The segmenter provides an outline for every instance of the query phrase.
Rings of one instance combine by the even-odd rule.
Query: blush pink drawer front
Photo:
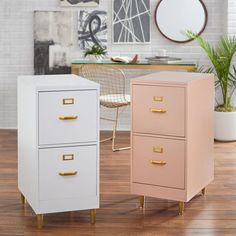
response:
[[[137,85],[133,85],[132,90],[132,97],[135,99],[132,99],[132,114],[134,114],[132,120],[133,128],[132,126],[133,132],[166,135],[176,136],[180,136],[184,137],[185,135],[185,89],[180,87],[154,86]]]
[[[144,136],[138,136],[134,135],[133,138],[132,163],[132,178],[133,182],[154,185],[162,186],[172,188],[184,189],[185,165],[185,141],[181,140],[169,139],[152,137]]]

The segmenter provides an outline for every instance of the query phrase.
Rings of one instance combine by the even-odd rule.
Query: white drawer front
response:
[[[69,198],[92,197],[96,197],[97,193],[97,147],[95,144],[90,146],[69,147],[65,148],[59,148],[39,149],[39,194],[40,200],[62,199]]]
[[[39,92],[39,145],[62,144],[82,142],[96,141],[97,139],[98,119],[97,90],[82,90],[80,91],[63,91],[43,92]]]

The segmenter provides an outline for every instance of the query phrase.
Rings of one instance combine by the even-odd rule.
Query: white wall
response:
[[[17,126],[16,121],[17,110],[16,103],[16,84],[18,75],[29,74],[33,74],[33,10],[63,10],[59,7],[59,0],[1,0],[0,3],[0,88],[0,128],[14,128]],[[207,60],[195,42],[180,44],[173,43],[162,37],[156,28],[153,18],[155,7],[158,1],[156,0],[151,0],[151,32],[152,30],[151,44],[145,45],[113,45],[111,42],[111,32],[112,0],[100,0],[100,4],[99,8],[108,10],[108,51],[110,55],[133,55],[137,53],[143,58],[147,56],[154,55],[157,49],[167,49],[169,55],[191,60],[198,60],[202,63],[207,63]],[[205,0],[204,2],[208,11],[208,22],[205,30],[203,36],[213,43],[217,42],[219,35],[227,32],[227,0]],[[125,112],[125,115],[121,122],[121,129],[125,129],[129,127],[129,114]],[[75,48],[73,57],[82,57],[82,52]],[[236,18],[234,14],[234,19],[229,21],[231,31],[231,25],[235,24]],[[136,70],[135,72],[128,72],[129,76],[139,74]],[[228,0],[233,4],[236,12],[236,5],[234,0]],[[72,9],[64,8],[67,11]],[[107,128],[103,124],[102,128]],[[75,34],[76,32],[76,24],[75,26]],[[233,28],[236,32],[236,27]]]
[[[233,36],[234,35],[236,34],[236,1],[234,0],[228,0],[228,31],[229,35]]]

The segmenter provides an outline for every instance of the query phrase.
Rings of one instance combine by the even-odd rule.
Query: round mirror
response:
[[[160,0],[157,5],[155,12],[155,21],[158,29],[163,36],[172,41],[181,43],[191,41],[188,37],[183,34],[188,30],[189,30],[195,33],[201,34],[206,26],[207,20],[207,11],[205,6],[202,0]]]

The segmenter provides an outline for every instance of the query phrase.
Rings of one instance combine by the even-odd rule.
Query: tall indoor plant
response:
[[[222,36],[218,42],[217,46],[213,46],[202,37],[192,32],[188,31],[187,36],[196,40],[199,45],[205,52],[213,65],[207,70],[213,72],[216,76],[216,80],[215,84],[217,91],[219,90],[222,97],[221,102],[216,102],[215,111],[215,139],[223,141],[231,141],[236,140],[236,107],[232,103],[232,99],[236,86],[236,69],[232,62],[234,56],[236,52],[236,38],[234,37]]]

